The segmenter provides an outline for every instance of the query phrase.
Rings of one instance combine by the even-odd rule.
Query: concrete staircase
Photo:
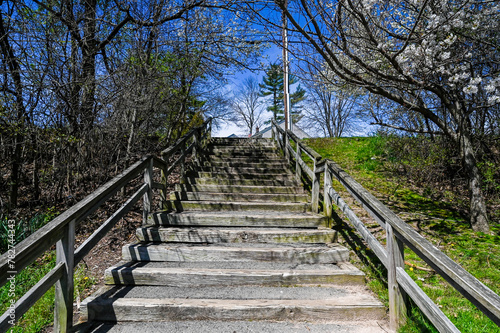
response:
[[[323,216],[311,213],[308,195],[294,177],[270,140],[262,139],[212,139],[203,158],[195,162],[182,183],[178,184],[168,203],[168,210],[152,214],[147,224],[137,230],[138,243],[123,246],[123,261],[105,271],[106,286],[83,302],[81,308],[81,320],[88,321],[87,330],[94,332],[355,332],[386,332],[382,328],[386,311],[382,304],[365,289],[363,273],[348,263],[349,251],[336,243],[336,232],[330,228],[329,221]]]

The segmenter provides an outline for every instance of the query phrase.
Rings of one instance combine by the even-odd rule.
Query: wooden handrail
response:
[[[500,297],[476,278],[438,249],[390,210],[357,182],[334,162],[330,160],[318,160],[325,161],[323,169],[319,163],[315,163],[316,173],[302,160],[300,151],[308,152],[312,160],[318,154],[298,139],[293,133],[284,131],[273,121],[273,130],[279,134],[275,139],[280,140],[280,134],[285,140],[279,143],[283,151],[287,151],[295,161],[296,168],[302,169],[298,173],[304,172],[314,181],[317,172],[324,171],[324,212],[327,216],[331,216],[331,205],[334,204],[341,209],[353,226],[360,234],[388,270],[391,326],[395,329],[404,322],[405,310],[404,300],[406,295],[410,296],[421,310],[440,332],[459,332],[455,326],[418,286],[404,270],[404,246],[408,246],[412,250],[457,290],[495,323],[500,326]],[[341,184],[355,199],[387,232],[388,244],[385,248],[370,232],[340,196],[332,187],[331,180],[334,176]],[[299,148],[295,152],[288,142],[288,138],[293,139]]]
[[[150,157],[145,157],[131,166],[82,200],[58,216],[17,245],[15,247],[16,254],[15,259],[15,267],[17,272],[19,272],[34,261],[59,240],[61,239],[64,227],[72,220],[80,221],[85,217],[94,212],[103,202],[113,195],[132,179],[142,172]],[[6,252],[0,258],[0,286],[6,284],[9,268],[9,259]]]
[[[161,155],[169,157],[170,156],[174,153],[179,150],[179,149],[183,144],[185,145],[188,140],[192,138],[195,133],[201,131],[202,129],[206,129],[206,132],[210,132],[211,128],[212,118],[209,118],[200,126],[192,129],[187,133],[180,138],[172,145],[161,152]],[[209,126],[207,129],[207,125]]]
[[[151,156],[144,157],[82,200],[64,212],[14,247],[15,259],[8,252],[0,256],[0,286],[4,285],[11,276],[13,278],[55,244],[57,245],[57,257],[55,267],[48,273],[33,287],[14,304],[14,312],[16,321],[39,299],[55,284],[56,288],[54,332],[66,332],[72,327],[73,299],[73,268],[139,200],[143,198],[143,214],[145,220],[151,210],[152,188],[162,188],[162,198],[164,198],[166,188],[166,176],[161,184],[153,182],[152,177],[153,167],[161,169],[164,175],[168,175],[179,163],[183,163],[186,156],[190,151],[194,152],[203,145],[203,140],[211,139],[211,117],[199,127],[193,129],[180,139],[172,146],[162,152],[164,159]],[[74,251],[75,228],[81,221],[94,212],[105,202],[143,172],[144,174],[144,184],[139,187],[135,193],[128,198],[121,208],[116,211],[87,239]],[[0,318],[0,332],[5,332],[10,328],[12,320],[10,308]],[[180,150],[182,155],[171,164],[168,159]],[[187,144],[192,138],[193,142],[186,148]]]

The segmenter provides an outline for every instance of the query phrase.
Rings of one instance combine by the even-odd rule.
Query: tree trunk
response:
[[[83,35],[83,43],[81,47],[82,57],[82,74],[80,79],[82,86],[82,95],[80,113],[83,124],[83,129],[87,132],[93,128],[95,118],[94,105],[96,86],[96,18],[97,0],[85,0],[85,6]]]
[[[25,117],[26,113],[23,97],[23,88],[21,76],[21,68],[8,39],[9,33],[5,27],[1,10],[0,11],[0,46],[4,62],[8,65],[8,69],[14,83],[15,91],[14,89],[16,112],[15,134],[14,145],[14,152],[12,157],[11,172],[11,185],[9,201],[11,207],[17,206],[19,185],[22,164],[22,145],[24,142]]]
[[[462,135],[460,139],[460,147],[463,158],[463,162],[469,177],[470,205],[470,222],[473,229],[475,231],[489,232],[489,227],[487,210],[481,186],[481,175],[477,166],[477,162],[472,143],[468,135]]]

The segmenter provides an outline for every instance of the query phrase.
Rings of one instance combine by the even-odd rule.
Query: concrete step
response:
[[[190,177],[186,177],[183,181],[187,184],[215,185],[254,186],[300,186],[298,181],[294,179],[289,178],[283,179],[277,179],[273,178],[267,179],[238,179],[216,178],[208,178]]]
[[[214,185],[180,184],[175,184],[175,191],[182,192],[200,192],[223,193],[267,193],[280,194],[284,193],[288,194],[305,193],[304,189],[301,187],[295,186],[252,186],[230,185]]]
[[[298,246],[293,245],[265,244],[252,244],[252,246],[245,246],[230,243],[214,245],[210,244],[204,245],[197,245],[181,243],[138,243],[123,246],[122,251],[122,259],[128,261],[245,261],[283,262],[301,264],[323,264],[343,262],[348,260],[349,256],[349,251],[345,247],[335,244],[325,246],[301,244]]]
[[[348,321],[379,320],[385,316],[385,310],[382,304],[373,297],[354,290],[346,289],[309,287],[285,288],[262,287],[258,288],[247,287],[221,288],[212,287],[194,288],[150,287],[145,286],[127,287],[116,287],[100,290],[100,296],[96,295],[88,298],[81,304],[81,317],[85,320],[97,320],[114,322],[188,320],[235,320],[312,321],[327,321],[332,319]],[[203,294],[207,298],[200,298]]]
[[[136,232],[137,240],[147,242],[171,242],[194,243],[293,243],[332,243],[336,240],[337,232],[331,229],[316,229],[276,228],[210,228],[189,228],[167,227],[139,227]]]
[[[210,268],[189,268],[153,267],[134,262],[120,263],[109,268],[105,272],[104,282],[109,285],[141,285],[177,287],[238,286],[311,286],[325,285],[336,286],[355,285],[362,286],[364,282],[364,274],[359,270],[348,264],[341,268],[333,265],[328,269],[315,269],[313,264],[309,269],[260,269],[242,269],[220,268],[221,264],[217,263]]]
[[[172,211],[181,212],[190,210],[203,211],[269,211],[271,210],[283,212],[307,212],[311,210],[310,204],[305,203],[285,202],[281,202],[280,204],[276,204],[276,202],[245,202],[241,201],[237,202],[200,201],[188,201],[168,200],[165,202],[167,211]]]
[[[150,226],[187,226],[198,227],[202,226],[227,227],[266,227],[297,228],[305,228],[330,227],[328,219],[323,215],[308,213],[297,213],[279,212],[267,210],[261,211],[224,211],[190,212],[172,213],[162,212],[151,214],[148,218],[147,224]]]
[[[259,332],[266,333],[284,332],[291,333],[384,333],[390,332],[386,321],[372,320],[354,321],[356,322],[330,320],[327,322],[322,321],[317,323],[296,321],[292,322],[279,321],[246,321],[236,320],[232,321],[210,320],[191,320],[181,321],[173,320],[171,321],[147,322],[123,322],[117,323],[103,322],[81,323],[76,326],[75,333],[135,333],[139,332],[156,333],[207,333],[222,332],[255,333]]]
[[[308,202],[310,196],[304,193],[298,194],[277,194],[255,193],[221,193],[199,192],[177,192],[177,191],[170,194],[170,200],[179,200],[202,201],[220,201],[255,202],[304,202],[302,203]]]

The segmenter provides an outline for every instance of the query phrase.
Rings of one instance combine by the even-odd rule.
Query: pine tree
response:
[[[263,78],[263,83],[259,84],[259,86],[261,89],[260,94],[262,97],[266,97],[272,95],[271,105],[266,110],[273,112],[273,118],[276,122],[283,118],[283,71],[279,63],[274,63],[269,66],[265,73],[267,74]]]
[[[260,96],[265,97],[272,95],[271,104],[266,110],[273,112],[273,119],[279,122],[284,119],[284,91],[283,93],[284,88],[283,69],[280,63],[276,62],[277,63],[270,64],[263,79],[263,83],[258,85],[261,89]],[[306,91],[299,85],[294,93],[290,93],[290,99],[292,122],[295,123],[299,121],[302,117],[301,112],[300,102],[304,100]],[[295,76],[291,75],[289,77],[289,86],[298,82],[298,80]]]

